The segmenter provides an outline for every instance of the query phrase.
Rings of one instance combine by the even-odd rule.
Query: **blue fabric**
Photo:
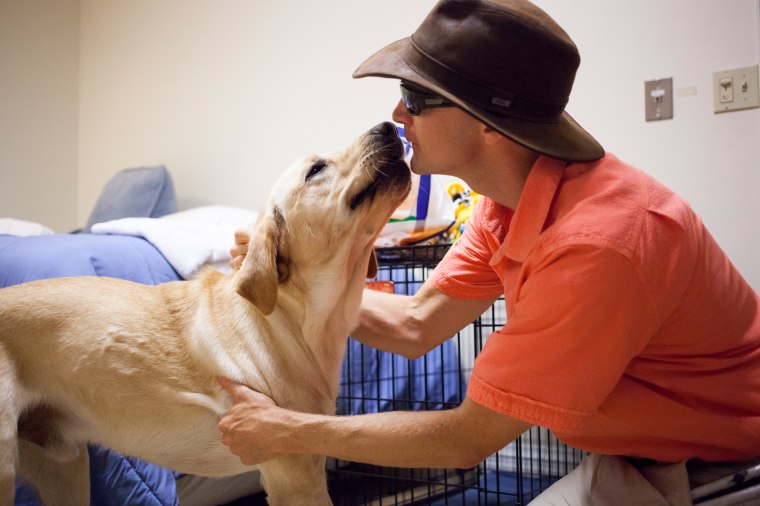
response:
[[[416,220],[426,220],[428,212],[431,188],[431,174],[422,174],[420,176],[418,196],[416,211]]]
[[[179,279],[177,274],[163,256],[150,243],[140,238],[127,236],[78,234],[74,235],[53,235],[26,237],[0,236],[0,287],[46,278],[83,275],[105,276],[126,279],[145,284],[156,284]],[[92,445],[89,448],[91,476],[91,504],[97,506],[178,506],[175,488],[175,475],[167,469]],[[15,506],[40,506],[35,494],[27,487],[18,485]]]
[[[164,468],[146,462],[133,457],[126,457],[116,452],[93,445],[89,445],[90,458],[91,500],[91,505],[116,506],[126,505],[153,506],[177,506],[175,474]]]
[[[155,218],[176,212],[177,206],[172,177],[164,166],[125,169],[114,175],[105,185],[88,219],[84,231],[89,232],[93,224],[118,219],[130,217],[151,217]]]
[[[405,131],[403,126],[397,124],[397,131],[400,138],[403,144],[404,148],[404,154],[405,158],[410,157],[412,150],[412,145],[405,137]]]
[[[443,409],[458,406],[464,398],[466,391],[466,378],[462,375],[456,341],[448,340],[427,354],[415,360],[377,350],[349,338],[346,357],[342,366],[340,382],[341,387],[337,404],[337,414],[358,414],[398,410],[420,410]],[[393,285],[396,294],[413,295],[423,284],[409,279],[408,267],[380,268],[377,280],[404,280]]]
[[[412,360],[365,346],[350,338],[347,353],[341,372],[341,391],[338,398],[337,409],[339,414],[357,414],[401,410],[430,410],[450,408],[460,405],[466,391],[466,385],[460,374],[458,356],[455,343],[450,340],[437,349],[418,359]]]
[[[0,287],[41,279],[70,276],[105,276],[130,280],[145,284],[156,284],[179,279],[177,274],[162,254],[144,239],[130,236],[106,235],[75,234],[71,235],[47,235],[27,237],[6,236],[0,235]]]

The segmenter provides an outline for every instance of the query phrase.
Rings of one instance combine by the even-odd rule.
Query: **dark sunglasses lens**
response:
[[[414,116],[419,115],[421,111],[428,108],[443,107],[449,107],[454,105],[442,97],[432,93],[423,91],[419,91],[409,87],[407,84],[402,82],[400,86],[401,90],[402,99],[410,115]]]
[[[402,84],[401,87],[401,91],[402,99],[410,115],[418,115],[420,111],[418,107],[418,103],[420,103],[420,98],[418,94],[411,90],[407,88]]]

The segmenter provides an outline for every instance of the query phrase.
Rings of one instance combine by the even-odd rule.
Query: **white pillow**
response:
[[[18,236],[33,236],[54,234],[53,230],[43,225],[38,223],[10,218],[0,218],[0,234],[4,234]]]
[[[243,226],[255,222],[257,214],[256,212],[243,208],[218,205],[209,205],[192,208],[187,210],[169,214],[158,219],[162,220],[199,223],[213,225],[227,225],[231,224],[239,226]]]

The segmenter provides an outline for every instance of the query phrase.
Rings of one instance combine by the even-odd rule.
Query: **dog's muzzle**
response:
[[[410,178],[409,169],[403,159],[404,149],[396,127],[393,123],[383,122],[370,129],[367,135],[367,142],[373,154],[368,158],[368,169],[373,169],[372,174],[373,178],[370,183],[350,200],[349,206],[352,211],[364,202],[373,198],[379,189],[392,185],[397,182],[405,185]]]

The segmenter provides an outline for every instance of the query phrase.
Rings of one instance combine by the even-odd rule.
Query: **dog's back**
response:
[[[72,384],[109,381],[102,373],[105,368],[119,375],[151,374],[153,369],[163,366],[165,362],[175,362],[184,352],[179,336],[184,330],[180,318],[176,318],[164,294],[186,290],[186,283],[180,282],[160,287],[153,287],[116,279],[99,277],[77,277],[43,280],[0,289],[0,343],[15,365],[17,380],[29,390],[51,390],[56,383]],[[193,311],[191,304],[180,311]]]

